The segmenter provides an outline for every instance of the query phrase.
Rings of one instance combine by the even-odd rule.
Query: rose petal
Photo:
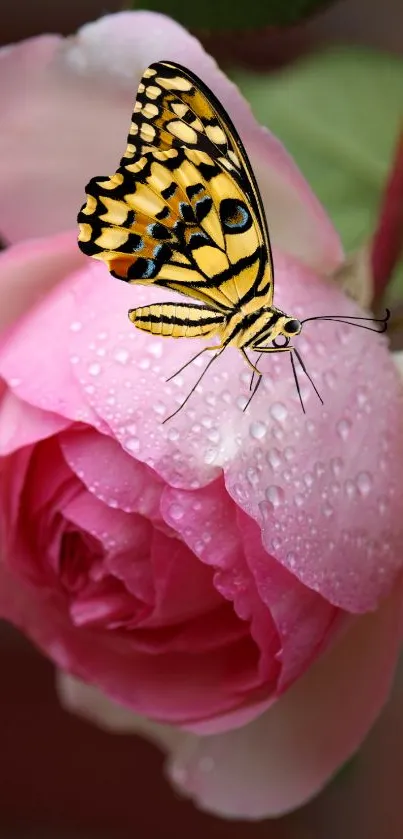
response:
[[[23,402],[10,390],[6,390],[0,400],[0,455],[4,456],[30,444],[37,442],[61,431],[68,425],[69,421],[51,413],[40,410]]]
[[[298,807],[318,792],[341,763],[345,762],[357,748],[385,702],[393,674],[398,646],[397,628],[402,614],[402,591],[399,587],[378,612],[358,619],[336,646],[318,661],[296,685],[261,717],[240,730],[207,737],[186,734],[173,727],[151,723],[120,708],[95,689],[60,673],[58,679],[59,694],[64,707],[112,731],[141,734],[150,739],[171,755],[168,768],[170,778],[179,790],[192,797],[198,807],[222,816],[252,819],[278,815]],[[344,696],[343,713],[340,713],[340,696]]]
[[[127,326],[123,313],[130,307],[160,300],[160,293],[154,289],[135,289],[111,282],[102,270],[96,267],[81,277],[75,295],[83,328],[71,337],[79,362],[74,369],[94,411],[106,422],[126,450],[154,468],[170,485],[190,489],[210,482],[224,470],[227,489],[238,505],[261,525],[266,549],[305,584],[338,607],[357,612],[371,609],[389,592],[403,561],[403,534],[398,522],[403,496],[398,465],[403,459],[402,387],[383,338],[365,330],[326,321],[308,324],[296,342],[325,403],[323,408],[300,368],[298,374],[307,416],[301,412],[289,359],[283,356],[259,362],[265,374],[263,384],[245,415],[242,411],[249,393],[250,374],[236,350],[228,349],[216,363],[184,409],[164,426],[161,420],[179,406],[204,368],[194,364],[168,384],[165,380],[206,344],[201,341],[165,341]],[[318,314],[360,315],[360,311],[333,283],[325,283],[289,259],[276,252],[278,305],[300,317]],[[115,406],[108,406],[107,401],[111,380],[120,396]],[[384,407],[380,410],[377,399],[382,391]],[[99,312],[94,330],[94,311]],[[102,288],[102,312],[99,302]]]
[[[198,42],[176,23],[163,15],[146,12],[121,12],[87,25],[65,42],[53,37],[34,39],[0,53],[0,76],[4,81],[0,97],[0,120],[6,128],[0,140],[0,173],[2,188],[0,203],[0,228],[10,240],[57,231],[71,226],[84,196],[84,186],[91,176],[114,172],[122,152],[138,81],[145,67],[154,61],[171,58],[194,70],[215,92],[228,110],[245,142],[261,181],[274,243],[322,270],[331,270],[342,258],[339,241],[326,215],[294,164],[281,145],[268,131],[259,127],[239,92],[220,71]],[[23,131],[20,115],[24,114]]]
[[[28,241],[6,249],[0,253],[0,327],[2,331],[34,305],[44,298],[47,293],[67,276],[85,263],[85,257],[78,251],[75,233],[64,233],[51,238]]]
[[[100,430],[107,430],[106,424],[101,423],[84,399],[73,372],[74,365],[79,359],[70,350],[69,342],[70,334],[82,326],[75,316],[74,301],[66,283],[66,291],[57,287],[42,300],[41,304],[25,314],[7,332],[0,344],[0,373],[14,393],[22,400],[40,409],[78,422],[85,421],[96,426]],[[50,384],[53,376],[58,381],[53,388]],[[30,367],[27,364],[27,350],[29,346]],[[45,348],[38,336],[43,337],[46,342]],[[62,380],[63,388],[59,388]],[[31,375],[34,368],[35,376]]]
[[[357,748],[381,709],[389,693],[398,650],[398,628],[402,609],[402,590],[399,586],[377,613],[360,618],[339,643],[320,660],[265,714],[244,728],[213,737],[186,739],[175,745],[169,764],[169,774],[178,789],[190,795],[199,808],[234,818],[261,818],[283,814],[303,804],[323,786],[332,774]],[[340,697],[344,697],[342,713],[340,706]]]

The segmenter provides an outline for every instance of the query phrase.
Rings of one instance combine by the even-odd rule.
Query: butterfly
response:
[[[113,276],[129,283],[159,286],[178,292],[189,300],[182,302],[164,302],[131,309],[128,317],[137,328],[153,334],[175,338],[204,337],[209,344],[175,373],[172,378],[205,351],[212,351],[213,355],[185,400],[165,421],[172,418],[186,403],[214,360],[229,346],[237,347],[253,372],[246,409],[261,383],[262,375],[257,365],[262,354],[289,352],[297,391],[304,410],[294,359],[294,354],[322,403],[321,397],[297,349],[292,343],[306,321],[321,318],[308,318],[302,321],[274,306],[274,269],[269,234],[259,189],[243,144],[229,116],[212,91],[191,71],[171,61],[153,63],[145,70],[139,85],[125,152],[115,175],[92,178],[86,188],[87,199],[79,213],[79,246],[84,253],[104,262]],[[385,331],[389,312],[384,319],[323,316],[324,320],[371,321],[381,324],[380,329],[361,325],[373,331]],[[249,359],[248,351],[260,353],[256,364]]]

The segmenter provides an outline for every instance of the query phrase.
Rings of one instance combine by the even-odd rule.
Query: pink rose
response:
[[[402,592],[399,577],[403,560],[401,459],[403,451],[402,388],[383,337],[328,321],[306,327],[298,345],[326,403],[323,409],[308,383],[301,380],[307,416],[301,412],[288,359],[265,360],[265,380],[246,415],[242,411],[251,379],[238,353],[227,349],[184,410],[164,426],[162,420],[188,392],[199,368],[194,364],[169,384],[165,379],[204,345],[200,342],[158,340],[131,327],[126,309],[160,298],[155,289],[133,288],[111,278],[104,266],[83,258],[76,245],[76,233],[56,232],[72,226],[90,175],[115,171],[140,71],[156,58],[174,58],[197,72],[220,97],[241,133],[261,185],[274,243],[277,303],[299,317],[329,313],[356,315],[359,309],[323,276],[341,263],[338,237],[299,173],[276,139],[256,124],[245,102],[192,37],[163,16],[139,12],[114,15],[82,29],[75,39],[38,38],[0,54],[0,77],[7,80],[0,104],[2,119],[0,226],[14,244],[0,256],[1,317],[0,374],[4,382],[0,407],[0,500],[2,543],[0,613],[25,631],[69,677],[63,677],[65,701],[111,724],[148,733],[171,750],[171,777],[201,805],[221,813],[254,817],[286,811],[312,795],[359,744],[387,697],[399,644]]]

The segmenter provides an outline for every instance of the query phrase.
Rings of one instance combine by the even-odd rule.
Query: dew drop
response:
[[[289,551],[286,556],[287,563],[288,563],[291,568],[295,567],[297,559],[296,555],[293,551]]]
[[[70,360],[71,364],[75,365],[79,363],[80,359],[81,358],[77,355],[72,355],[71,357],[70,355]]]
[[[90,384],[87,384],[84,389],[86,393],[90,394],[90,395],[94,393],[95,392],[95,388],[94,385]]]
[[[184,509],[178,504],[174,503],[172,504],[171,504],[168,511],[170,516],[172,520],[177,521],[181,520],[182,519],[184,514]]]
[[[251,423],[250,430],[250,436],[254,439],[261,439],[266,435],[267,429],[264,423],[259,421]]]
[[[356,480],[356,485],[359,492],[365,498],[370,492],[372,488],[373,482],[372,476],[367,472],[363,471],[358,474]]]
[[[294,502],[297,507],[301,507],[304,503],[304,498],[302,494],[300,493],[296,493],[294,497]]]
[[[179,436],[179,431],[175,428],[170,428],[168,431],[167,436],[170,441],[174,442],[178,440],[180,435]]]
[[[295,455],[295,451],[293,447],[289,446],[285,448],[284,452],[284,456],[287,462],[289,462],[293,459]]]
[[[342,470],[344,465],[343,460],[339,457],[335,457],[337,458],[332,458],[330,462],[331,469],[333,474],[336,478],[340,476]]]
[[[326,501],[322,506],[322,511],[325,517],[329,518],[333,515],[334,511],[333,507],[330,503]]]
[[[252,468],[248,468],[246,472],[246,475],[247,479],[252,486],[255,486],[259,481],[259,474],[257,470]]]
[[[129,359],[129,353],[126,349],[122,348],[118,348],[115,352],[113,356],[114,360],[118,362],[120,364],[125,365]]]
[[[388,500],[386,496],[383,495],[378,498],[377,507],[378,505],[378,510],[381,515],[383,515],[386,513],[388,506]]]
[[[368,401],[368,392],[366,388],[364,387],[358,387],[356,393],[356,400],[359,407],[364,407]]]
[[[95,362],[89,365],[88,370],[89,374],[94,377],[99,375],[101,371],[101,366],[99,363]]]
[[[163,351],[163,347],[162,342],[153,342],[147,347],[148,351],[153,357],[158,359],[161,358]]]
[[[314,477],[312,473],[311,472],[307,472],[303,477],[304,482],[307,487],[311,488],[314,482]]]
[[[279,538],[281,537],[274,537],[271,541],[271,548],[272,546],[273,550],[277,550],[281,547],[282,543],[282,540]]]
[[[283,403],[279,402],[275,402],[270,408],[269,412],[272,418],[277,421],[282,422],[287,418],[288,412],[286,407]]]
[[[344,487],[345,493],[348,499],[350,499],[350,500],[354,498],[356,494],[356,489],[355,485],[353,481],[349,479],[348,478],[345,482]]]
[[[220,439],[220,434],[217,429],[211,429],[207,434],[207,438],[210,442],[215,444],[219,443]]]
[[[342,419],[337,423],[336,428],[337,433],[342,440],[346,441],[349,435],[351,429],[351,425],[350,421],[346,419]]]
[[[203,460],[206,465],[211,465],[215,461],[217,454],[217,453],[216,449],[210,448],[205,451]]]
[[[140,442],[138,438],[136,437],[131,437],[126,441],[125,442],[125,446],[129,451],[134,452],[138,452],[140,446]]]
[[[70,325],[70,330],[74,332],[79,332],[82,328],[82,323],[79,321],[72,321]]]
[[[18,387],[21,383],[21,379],[16,377],[14,377],[10,379],[9,383],[12,388],[14,387]]]
[[[277,470],[281,465],[282,461],[282,457],[280,451],[276,448],[272,448],[269,452],[267,456],[267,460],[273,470]]]
[[[241,395],[237,397],[236,401],[236,405],[239,410],[243,412],[246,407],[248,400],[244,395]]]
[[[314,469],[315,477],[320,478],[324,475],[326,470],[325,467],[324,463],[321,461],[319,461],[315,464]]]
[[[285,495],[283,490],[281,487],[274,485],[270,485],[266,490],[265,494],[267,499],[274,507],[278,507],[283,503],[285,499]]]

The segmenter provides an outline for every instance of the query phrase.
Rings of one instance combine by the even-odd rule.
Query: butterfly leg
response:
[[[257,367],[252,363],[243,347],[240,350],[244,358],[249,366],[252,370],[254,375],[255,374],[261,376],[261,374]]]
[[[224,350],[226,346],[219,348],[218,346],[218,350],[209,361],[201,374],[180,406],[170,415],[163,420],[163,424],[165,423],[179,413],[187,402],[196,389],[200,382],[211,365],[221,354]],[[217,349],[217,347],[212,348],[206,348],[209,349]]]
[[[258,389],[262,381],[263,375],[249,360],[244,351],[245,356],[253,370],[250,385],[251,394],[242,411],[245,412],[250,404]],[[260,359],[265,352],[274,352],[291,350],[293,348],[287,347],[259,347],[257,346],[252,349],[260,353],[258,360],[259,363]],[[253,387],[254,377],[256,373],[258,377],[254,389]]]

